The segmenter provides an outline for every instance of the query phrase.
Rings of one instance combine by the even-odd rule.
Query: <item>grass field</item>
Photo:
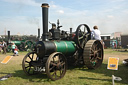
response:
[[[112,85],[112,74],[114,74],[114,75],[122,78],[122,81],[115,81],[115,85],[128,85],[128,67],[122,65],[122,60],[126,58],[128,58],[128,52],[120,52],[114,51],[111,49],[106,49],[104,53],[104,60],[102,66],[95,70],[90,70],[86,68],[78,67],[69,67],[64,78],[61,79],[56,81],[51,81],[51,80],[47,78],[46,74],[39,74],[31,76],[29,76],[25,75],[22,69],[22,60],[25,54],[27,54],[27,52],[19,52],[19,56],[16,56],[11,59],[7,64],[2,64],[0,63],[0,77],[3,76],[4,76],[10,73],[14,76],[7,79],[8,80],[0,81],[0,85]],[[120,61],[119,62],[119,69],[116,71],[108,70],[107,67],[108,57],[119,57]],[[7,56],[10,55],[12,55],[12,53],[7,53],[6,55],[0,54],[0,62]]]

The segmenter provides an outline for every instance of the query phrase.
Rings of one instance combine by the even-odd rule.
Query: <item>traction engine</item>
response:
[[[103,59],[103,47],[101,42],[97,40],[91,40],[91,32],[89,27],[85,24],[80,24],[77,28],[75,32],[72,32],[72,28],[70,28],[70,33],[69,33],[66,31],[60,30],[61,27],[58,19],[57,24],[51,23],[52,27],[48,32],[48,11],[49,5],[45,3],[41,6],[42,8],[42,16],[43,32],[41,40],[37,42],[33,51],[27,54],[26,55],[23,59],[22,64],[23,71],[28,75],[32,75],[41,72],[45,72],[50,79],[53,80],[57,80],[62,78],[65,74],[67,69],[67,65],[80,65],[78,64],[84,65],[89,69],[95,69],[99,67],[102,63]]]

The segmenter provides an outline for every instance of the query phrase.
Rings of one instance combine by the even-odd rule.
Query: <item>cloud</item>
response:
[[[77,29],[78,25],[83,24],[87,24],[92,30],[92,26],[97,25],[101,31],[102,34],[111,33],[118,31],[120,31],[124,32],[123,29],[126,32],[128,32],[128,24],[127,26],[128,18],[128,12],[127,5],[124,3],[127,3],[127,0],[109,0],[105,1],[109,3],[105,3],[104,1],[100,0],[98,0],[96,3],[96,0],[92,2],[93,1],[88,0],[83,3],[83,0],[80,3],[80,1],[72,2],[73,3],[72,7],[71,5],[68,6],[68,5],[64,3],[60,3],[55,1],[49,1],[50,8],[49,9],[49,21],[52,22],[56,23],[57,19],[60,19],[60,23],[63,27],[60,29],[64,30],[69,31],[69,28],[72,27],[74,32]],[[3,29],[5,26],[14,30],[14,28],[17,29],[17,28],[22,30],[20,31],[23,32],[22,29],[26,29],[27,32],[32,32],[27,34],[36,34],[35,29],[39,27],[36,25],[41,23],[40,17],[42,17],[39,14],[35,16],[40,16],[38,17],[34,17],[27,15],[24,16],[26,17],[21,16],[19,17],[15,17],[5,20],[4,21],[0,19],[1,20],[0,23],[2,26]],[[38,7],[43,3],[41,2],[45,2],[48,0],[2,0],[11,3],[21,4],[30,6],[38,6]],[[18,21],[11,21],[9,20],[14,19]],[[30,13],[33,13],[36,9],[36,8]],[[8,22],[6,26],[4,22]],[[79,2],[79,6],[78,3],[75,2]],[[73,1],[71,0],[70,0],[70,2]],[[17,27],[15,26],[16,24],[17,26]],[[69,4],[71,3],[67,3]],[[27,12],[29,13],[31,12]],[[91,2],[93,3],[90,3]],[[11,25],[12,24],[14,25]]]
[[[128,14],[128,9],[121,11],[125,14]]]
[[[115,18],[113,17],[115,16],[111,15],[106,16],[109,18]]]
[[[64,12],[65,11],[61,10],[56,11],[61,14],[64,14]]]
[[[27,5],[36,6],[40,6],[40,4],[35,2],[34,0],[3,0],[3,1],[11,3],[20,4]]]
[[[57,6],[52,4],[52,5],[49,6],[52,8],[57,8]]]
[[[115,3],[116,2],[122,2],[126,0],[110,0],[110,1]]]

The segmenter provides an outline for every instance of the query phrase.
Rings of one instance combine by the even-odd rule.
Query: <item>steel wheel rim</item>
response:
[[[51,54],[48,59],[46,63],[46,72],[48,77],[52,80],[57,80],[62,78],[62,76],[63,78],[66,72],[67,66],[67,64],[66,59],[62,53],[56,52],[52,54]],[[58,60],[54,59],[57,58],[58,58]]]

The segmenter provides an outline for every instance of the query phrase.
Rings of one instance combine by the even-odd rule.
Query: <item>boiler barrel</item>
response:
[[[56,45],[56,50],[57,52],[61,52],[66,55],[73,55],[74,54],[76,50],[76,46],[74,42],[72,41],[61,41],[57,42],[59,41],[54,41],[55,47]]]
[[[37,41],[36,47],[36,51],[39,57],[43,57],[43,56],[52,54],[54,52],[60,52],[64,54],[64,55],[68,55],[69,56],[74,54],[76,50],[76,46],[75,42],[71,41],[39,41],[38,43]]]

